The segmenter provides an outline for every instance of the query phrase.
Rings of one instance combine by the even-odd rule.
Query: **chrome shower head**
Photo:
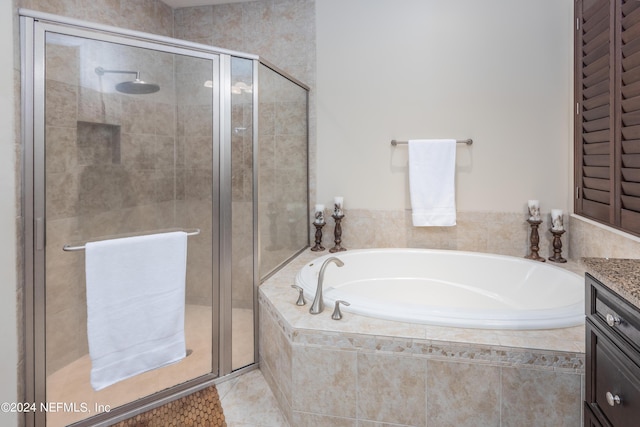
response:
[[[152,83],[148,83],[140,79],[140,71],[114,70],[106,70],[102,67],[98,67],[94,70],[100,77],[106,73],[133,74],[137,75],[134,81],[122,82],[116,85],[116,90],[122,93],[129,94],[148,94],[158,92],[160,89],[159,85]]]

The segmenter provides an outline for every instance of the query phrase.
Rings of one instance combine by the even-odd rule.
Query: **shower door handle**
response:
[[[45,246],[44,229],[44,218],[36,218],[35,223],[35,247],[37,251],[43,251]]]

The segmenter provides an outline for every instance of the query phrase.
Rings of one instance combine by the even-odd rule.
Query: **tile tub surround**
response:
[[[298,293],[290,287],[298,270],[318,255],[306,251],[264,283],[259,292],[261,328],[260,345],[261,369],[290,424],[297,426],[344,426],[393,424],[400,426],[517,426],[521,425],[578,426],[581,419],[581,395],[584,367],[584,327],[577,327],[554,330],[521,331],[460,329],[389,321],[364,317],[345,312],[341,322],[330,319],[332,306],[314,317],[308,313],[309,303],[301,308],[294,304]]]
[[[457,225],[453,227],[414,227],[411,220],[412,209],[393,210],[345,209],[346,215],[342,222],[342,244],[348,248],[362,248],[407,247],[484,252],[520,257],[528,254],[530,246],[530,225],[526,222],[527,214],[523,212],[482,212],[478,211],[457,213]],[[550,226],[550,214],[542,212],[543,223],[539,227],[540,255],[546,258],[553,254],[553,237],[549,230]],[[323,229],[325,246],[333,243],[334,221],[330,218],[331,208],[325,209],[328,226]],[[570,247],[567,235],[571,234],[569,218],[565,217],[565,227],[568,231],[562,239],[563,246],[562,250],[565,257],[569,254]],[[314,242],[315,228],[311,226],[311,241]]]

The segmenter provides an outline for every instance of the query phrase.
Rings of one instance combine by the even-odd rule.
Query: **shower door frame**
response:
[[[19,9],[22,58],[22,101],[23,177],[24,234],[25,402],[46,402],[45,301],[45,200],[44,147],[45,125],[44,101],[46,32],[50,32],[175,54],[213,60],[213,151],[212,162],[218,173],[213,174],[212,250],[213,282],[212,309],[212,369],[210,373],[123,405],[112,411],[79,422],[73,425],[104,426],[133,416],[216,383],[219,379],[232,373],[232,344],[231,219],[231,57],[236,56],[258,62],[257,56],[146,33],[87,22],[29,10]],[[257,182],[254,178],[253,233],[253,284],[254,302],[257,296]],[[258,352],[257,307],[254,303],[254,363],[233,372],[237,374],[256,368],[258,364]],[[37,411],[25,415],[26,426],[46,426],[46,413]],[[255,156],[258,136],[254,131],[252,143]],[[253,109],[253,123],[257,124],[257,108]],[[253,74],[253,84],[257,89],[257,73]]]

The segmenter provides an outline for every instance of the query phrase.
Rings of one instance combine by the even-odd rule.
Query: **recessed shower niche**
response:
[[[78,121],[77,124],[77,151],[79,164],[86,165],[95,165],[120,164],[120,126],[108,124]]]
[[[262,277],[308,246],[307,143],[307,87],[256,56],[192,43],[87,23],[21,10],[23,45],[25,181],[25,269],[27,401],[40,402],[83,402],[104,411],[27,414],[27,426],[108,425],[205,387],[230,374],[257,366],[257,287]],[[81,249],[86,242],[196,228],[200,232],[188,238],[185,299],[185,333],[188,356],[177,363],[129,378],[99,391],[93,390],[88,379],[91,366],[87,336],[87,315],[84,250],[64,250],[65,245]],[[269,234],[269,206],[277,210],[281,224],[296,232]],[[260,246],[259,235],[268,243]]]

